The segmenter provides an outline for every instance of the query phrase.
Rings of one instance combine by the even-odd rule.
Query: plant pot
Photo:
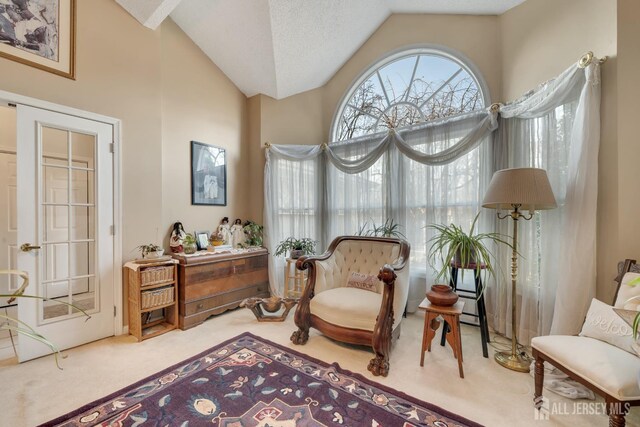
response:
[[[456,251],[455,255],[453,259],[453,263],[457,266],[463,267],[474,266],[476,265],[476,251],[472,249],[470,256],[470,258],[466,264],[467,265],[462,265],[462,259],[461,255],[459,251]]]
[[[302,256],[304,255],[304,250],[300,250],[294,249],[292,251],[291,249],[290,258],[293,259],[297,259]]]
[[[433,305],[444,306],[452,306],[457,302],[459,298],[458,296],[449,285],[439,284],[435,284],[437,285],[432,285],[430,290],[426,293],[426,297]]]
[[[185,254],[193,254],[197,251],[197,247],[196,243],[183,243],[183,249]]]
[[[162,257],[164,254],[164,249],[160,249],[160,250],[149,252],[147,252],[145,256],[142,258],[149,259],[156,259]]]

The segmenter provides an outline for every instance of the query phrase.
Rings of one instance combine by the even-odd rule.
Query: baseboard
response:
[[[130,326],[126,325],[124,326],[123,326],[121,335],[128,335],[129,333],[129,327]]]
[[[16,357],[16,355],[14,352],[13,346],[12,346],[9,338],[7,337],[8,338],[0,339],[0,360],[4,360],[9,359]],[[16,344],[16,351],[17,349],[17,342]]]

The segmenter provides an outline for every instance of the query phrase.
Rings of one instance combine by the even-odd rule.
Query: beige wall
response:
[[[155,31],[145,28],[112,0],[78,1],[77,76],[74,82],[0,57],[1,90],[28,96],[117,118],[122,120],[122,161],[123,253],[125,260],[137,257],[134,247],[147,242],[165,242],[172,221],[181,220],[189,230],[215,228],[222,216],[249,218],[248,204],[247,143],[246,98],[169,18]],[[229,202],[227,207],[197,207],[190,204],[190,168],[189,152],[191,139],[227,148]]]
[[[122,119],[123,237],[123,253],[128,258],[135,255],[129,251],[141,243],[154,240],[161,220],[162,194],[161,181],[161,123],[160,92],[161,74],[158,65],[160,61],[160,33],[151,31],[142,26],[112,0],[93,0],[90,5],[86,2],[78,2],[77,65],[77,76],[75,81],[60,77],[8,60],[0,59],[0,72],[3,90]]]
[[[618,131],[617,138],[618,142],[617,153],[618,160],[617,169],[613,169],[606,172],[618,176],[617,187],[608,188],[607,191],[617,192],[617,221],[610,226],[617,225],[619,240],[617,247],[617,252],[620,258],[626,257],[640,260],[640,222],[638,218],[640,211],[640,169],[638,165],[640,157],[640,140],[638,128],[639,116],[640,85],[638,77],[640,73],[640,26],[637,21],[640,16],[640,3],[636,0],[618,0],[618,7],[618,90],[617,107]],[[611,216],[603,219],[604,221],[614,220]]]
[[[629,238],[618,233],[619,210],[618,201],[618,151],[623,142],[618,139],[617,112],[617,63],[616,0],[530,0],[500,16],[502,56],[502,92],[506,100],[512,100],[541,83],[556,76],[588,51],[592,51],[599,57],[608,56],[609,60],[602,66],[601,140],[599,162],[598,241],[598,297],[606,301],[613,299],[611,277],[615,272],[616,261],[625,256],[620,246],[621,241]]]
[[[168,19],[161,26],[162,108],[162,223],[161,235],[168,247],[168,234],[174,221],[181,221],[187,231],[216,229],[222,217],[262,220],[251,216],[247,206],[249,194],[248,156],[245,151],[246,98],[215,64],[211,62],[174,22]],[[190,146],[192,140],[221,147],[226,150],[227,172],[227,206],[198,206],[191,203]]]
[[[15,108],[10,107],[0,106],[0,150],[7,150],[12,152],[15,151],[16,145],[16,117]]]
[[[158,30],[152,31],[141,25],[113,0],[94,0],[90,2],[78,2],[77,76],[75,81],[59,77],[0,57],[0,72],[3,90],[122,119],[123,253],[126,260],[138,255],[131,251],[140,244],[164,239],[172,222],[179,219],[190,229],[213,229],[222,215],[248,217],[246,190],[248,180],[244,167],[246,98],[169,18]],[[191,139],[221,146],[228,150],[229,174],[228,179],[229,203],[227,207],[197,207],[190,204],[189,146]]]

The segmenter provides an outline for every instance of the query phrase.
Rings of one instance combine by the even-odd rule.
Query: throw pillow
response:
[[[630,353],[636,354],[633,348],[634,341],[631,327],[619,316],[613,311],[613,307],[606,304],[594,298],[591,303],[585,322],[579,335],[596,339],[606,342]]]
[[[640,310],[640,274],[638,273],[627,272],[623,277],[614,306],[617,308],[621,308],[629,310]]]
[[[378,288],[378,283],[379,281],[377,277],[373,275],[370,275],[357,272],[351,272],[348,278],[347,282],[346,287],[351,287],[373,292],[379,293]]]

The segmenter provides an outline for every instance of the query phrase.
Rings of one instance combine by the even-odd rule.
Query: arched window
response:
[[[421,123],[485,108],[489,101],[484,85],[473,72],[470,66],[458,57],[443,50],[425,47],[408,49],[390,55],[379,61],[363,73],[346,93],[336,113],[332,127],[332,141],[341,141],[386,131],[390,128],[402,128]]]

